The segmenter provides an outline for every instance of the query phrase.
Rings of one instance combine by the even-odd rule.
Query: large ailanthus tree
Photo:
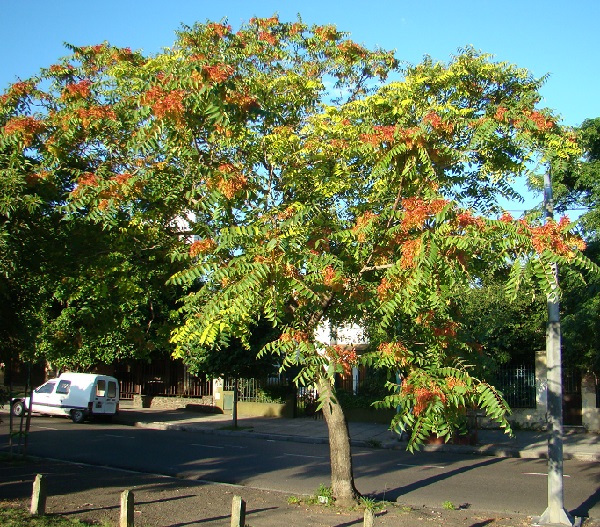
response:
[[[232,340],[250,348],[250,337],[259,320],[277,327],[278,338],[264,346],[261,353],[275,354],[284,368],[299,368],[298,383],[317,385],[330,436],[333,495],[343,504],[357,500],[346,420],[335,395],[334,375],[361,360],[403,375],[402,386],[389,382],[390,395],[383,403],[401,408],[392,426],[412,430],[411,449],[433,433],[449,438],[464,408],[477,404],[508,430],[507,408],[500,394],[468,367],[477,360],[477,345],[462,340],[456,296],[492,268],[510,268],[508,288],[515,295],[522,280],[533,276],[547,292],[553,291],[552,262],[583,268],[590,265],[580,255],[581,242],[570,234],[567,221],[540,224],[495,213],[498,197],[518,198],[511,184],[515,177],[544,169],[545,162],[579,155],[576,142],[549,110],[538,108],[540,82],[527,72],[467,48],[445,65],[426,58],[421,64],[400,70],[392,52],[366,49],[332,26],[309,27],[300,21],[286,24],[274,18],[252,20],[237,31],[220,22],[182,28],[174,46],[152,57],[104,44],[72,50],[73,54],[30,80],[13,85],[2,98],[0,147],[3,176],[41,187],[52,183],[62,189],[60,204],[69,215],[115,229],[153,234],[156,250],[168,249],[186,267],[170,280],[190,291],[182,300],[183,324],[172,334],[177,356],[194,365],[208,352],[226,351]],[[352,349],[316,342],[314,333],[325,320],[332,325],[353,322],[368,328],[376,348],[360,359]]]

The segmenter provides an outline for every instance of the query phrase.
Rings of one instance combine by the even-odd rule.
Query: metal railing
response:
[[[505,399],[511,408],[536,408],[536,388],[535,365],[502,365],[497,371],[492,382],[499,391],[501,391]]]

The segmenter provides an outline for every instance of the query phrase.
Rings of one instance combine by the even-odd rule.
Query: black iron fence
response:
[[[497,389],[501,391],[505,399],[511,408],[536,408],[536,388],[535,365],[502,365],[497,371],[492,382]]]
[[[244,402],[279,403],[283,403],[286,399],[294,390],[293,386],[289,384],[285,376],[274,375],[264,378],[237,379],[238,389],[238,400]],[[224,381],[223,387],[225,391],[234,391],[236,379],[228,376]]]

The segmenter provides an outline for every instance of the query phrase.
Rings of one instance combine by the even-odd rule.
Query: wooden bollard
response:
[[[244,500],[239,496],[233,496],[232,503],[231,527],[245,527],[245,522],[246,504]]]
[[[130,490],[126,490],[121,493],[120,508],[120,520],[119,527],[134,527],[134,493]]]
[[[37,474],[33,484],[33,488],[31,504],[30,511],[31,515],[41,516],[45,515],[46,502],[47,496],[47,491],[46,478],[41,474]]]
[[[375,516],[373,510],[371,509],[365,509],[364,518],[364,524],[363,522],[364,527],[374,527],[374,520]]]

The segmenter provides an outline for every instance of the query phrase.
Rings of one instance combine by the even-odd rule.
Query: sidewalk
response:
[[[149,409],[135,409],[126,407],[121,409],[116,421],[125,424],[146,428],[185,430],[222,435],[241,434],[256,438],[312,443],[326,443],[328,439],[327,428],[323,419],[303,418],[292,419],[259,417],[238,417],[238,430],[231,430],[232,422],[232,415],[216,414],[207,414],[185,409],[171,410]],[[542,458],[547,456],[547,433],[519,430],[515,430],[515,438],[510,438],[499,430],[478,430],[478,444],[473,446],[448,444],[436,445],[424,445],[423,451],[442,451],[503,457]],[[352,446],[367,446],[394,449],[406,449],[406,441],[400,441],[398,435],[389,431],[387,425],[372,423],[350,422],[349,427]],[[563,459],[573,459],[589,462],[600,462],[600,435],[566,429],[563,439]]]

